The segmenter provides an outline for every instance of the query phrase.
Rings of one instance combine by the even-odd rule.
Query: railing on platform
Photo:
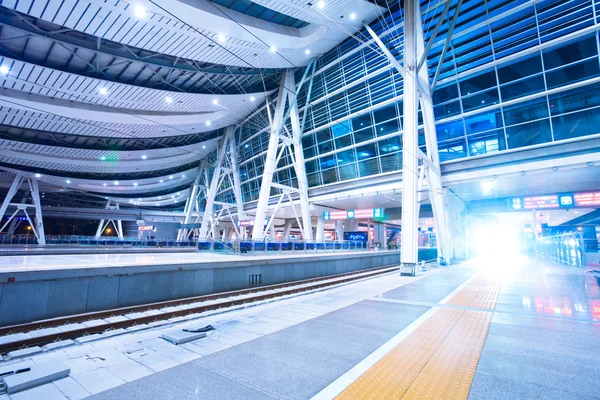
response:
[[[192,240],[186,241],[177,241],[173,239],[163,239],[159,238],[147,239],[128,238],[120,239],[117,237],[102,237],[96,238],[92,236],[62,235],[46,235],[46,245],[63,245],[96,246],[146,247],[152,248],[165,247],[194,247],[196,242]],[[33,245],[38,243],[33,235],[14,235],[0,234],[0,246],[14,246]]]
[[[541,237],[536,240],[536,251],[538,255],[549,258],[561,264],[576,267],[583,267],[587,266],[585,251],[585,243],[582,235],[578,233],[570,233],[561,235]]]
[[[278,254],[299,253],[307,253],[368,250],[372,247],[370,242],[360,241],[304,241],[298,240],[276,241],[262,241],[240,240],[227,241],[211,240],[199,240],[197,243],[197,251],[201,252],[218,253],[240,255]]]

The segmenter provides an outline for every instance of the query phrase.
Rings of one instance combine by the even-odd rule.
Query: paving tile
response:
[[[127,359],[127,361],[118,363],[108,367],[107,368],[110,372],[127,382],[130,382],[143,377],[150,375],[154,373],[154,371],[147,367],[133,360]]]
[[[71,377],[67,377],[53,382],[54,385],[60,390],[62,394],[70,400],[76,400],[83,399],[91,394],[80,385]]]
[[[92,394],[100,393],[101,392],[125,383],[126,382],[103,367],[95,370],[86,372],[72,377],[79,385]]]
[[[524,381],[480,372],[476,372],[468,398],[470,400],[515,400],[532,399],[555,400],[577,399],[578,400],[590,400],[597,399],[597,397],[590,397],[575,393]]]
[[[68,398],[55,386],[51,383],[43,385],[31,389],[15,393],[10,395],[11,400],[68,400]]]

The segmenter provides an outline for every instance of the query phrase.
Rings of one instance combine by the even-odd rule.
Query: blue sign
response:
[[[523,209],[523,202],[522,198],[518,197],[520,198],[513,198],[509,199],[509,207],[514,210],[519,210]]]
[[[347,210],[347,218],[350,219],[354,219],[354,210]]]
[[[373,211],[373,218],[377,219],[378,218],[383,218],[384,216],[384,209],[382,208],[374,208]]]
[[[559,194],[559,206],[562,207],[569,208],[575,206],[574,194]]]
[[[331,216],[330,217],[330,212],[323,212],[323,220],[327,221],[330,220]]]

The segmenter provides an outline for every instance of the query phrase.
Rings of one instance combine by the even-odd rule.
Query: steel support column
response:
[[[253,240],[262,240],[265,236],[264,226],[272,188],[275,187],[281,191],[281,196],[285,195],[291,200],[290,193],[296,193],[299,197],[301,212],[301,217],[298,221],[304,239],[309,241],[313,239],[308,193],[308,189],[301,138],[302,134],[299,118],[296,95],[300,90],[306,79],[314,61],[311,61],[306,68],[304,75],[297,88],[293,72],[288,70],[283,74],[279,90],[274,114],[271,121],[269,145],[267,150],[260,191],[252,236]],[[273,183],[273,177],[275,169],[279,160],[286,151],[291,159],[297,179],[298,188]],[[288,116],[290,120],[292,133],[288,132],[284,127]],[[290,201],[291,206],[296,215],[294,204]]]
[[[122,225],[122,220],[108,220],[102,219],[99,223],[95,236],[95,238],[99,238],[102,234],[102,233],[109,224],[112,223],[119,238],[123,241],[124,237]],[[104,209],[119,210],[119,203],[115,201],[109,199]]]

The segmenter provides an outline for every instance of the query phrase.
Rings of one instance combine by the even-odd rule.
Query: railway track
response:
[[[298,281],[206,295],[146,304],[109,310],[68,316],[3,327],[0,328],[0,354],[4,355],[9,352],[34,346],[41,346],[60,341],[79,338],[90,335],[100,334],[114,330],[128,328],[160,321],[165,321],[179,317],[184,317],[199,313],[248,304],[304,292],[315,290],[390,273],[398,270],[398,266],[387,266]],[[8,335],[23,334],[49,328],[58,329],[48,329],[49,333],[22,338],[13,341],[5,339]],[[61,327],[72,324],[79,324],[83,326],[63,331],[57,331]],[[96,321],[93,326],[86,326],[82,323]]]

